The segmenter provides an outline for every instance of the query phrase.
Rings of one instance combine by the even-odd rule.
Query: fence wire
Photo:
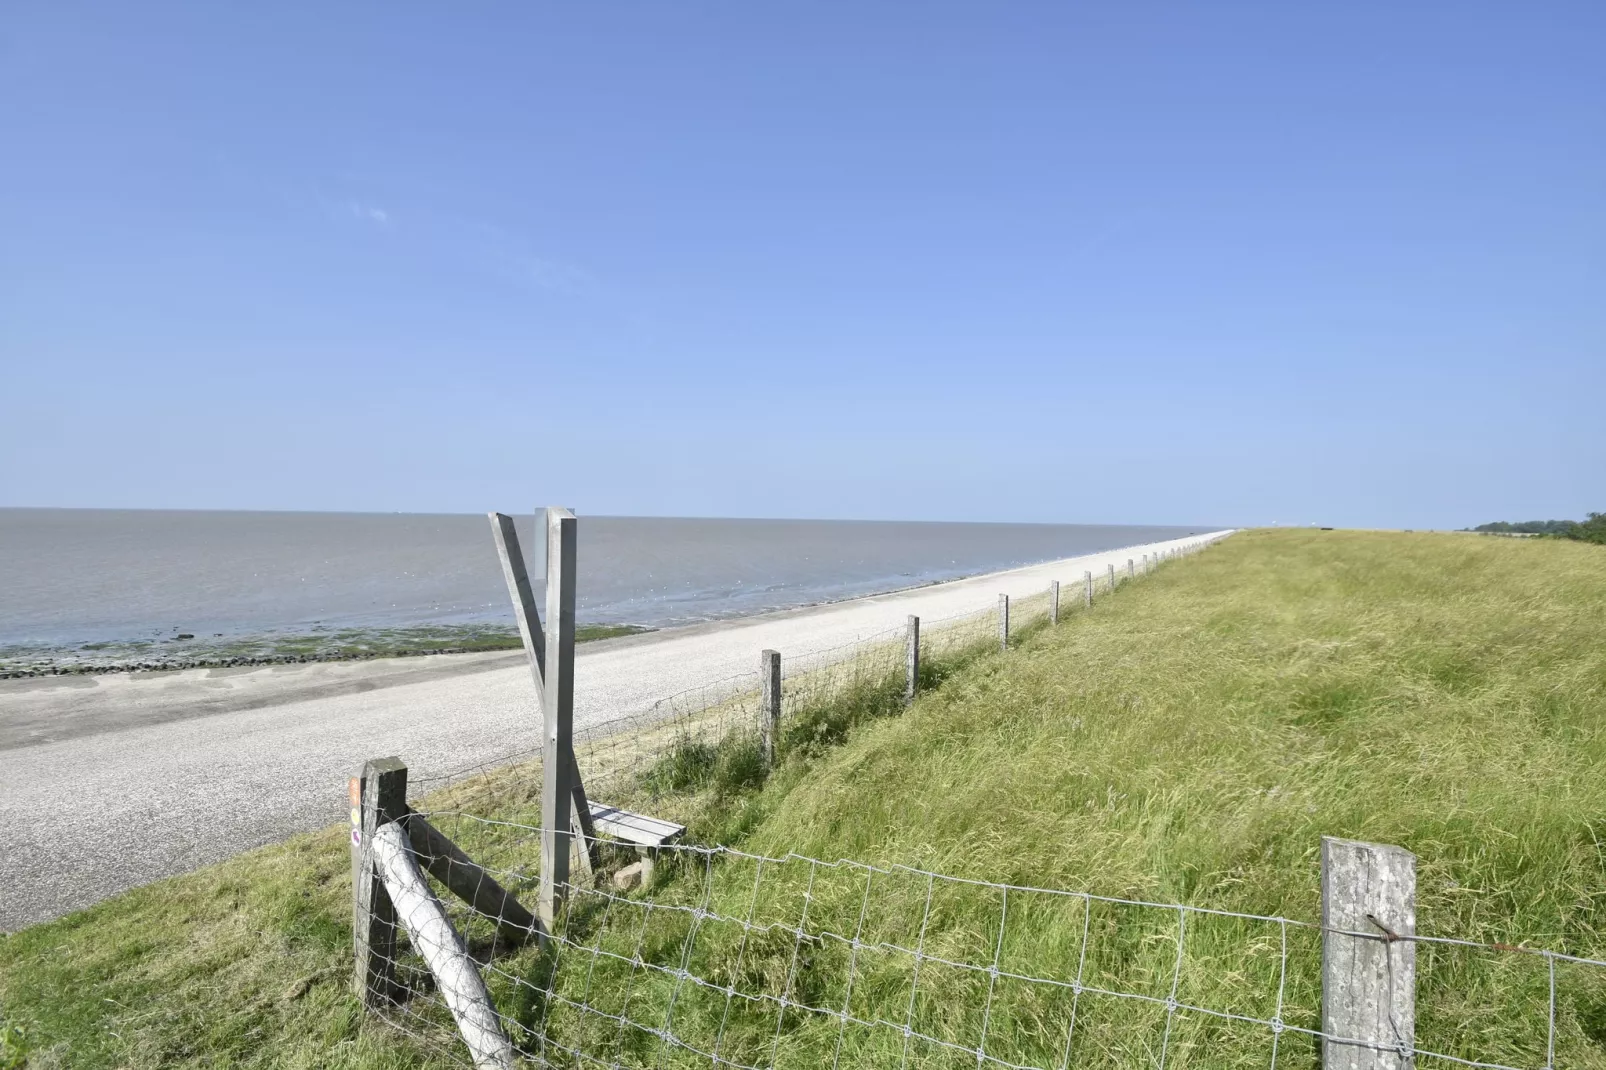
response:
[[[458,904],[453,921],[479,959],[505,1031],[530,1065],[618,1067],[723,1066],[746,1070],[786,1067],[997,1067],[1048,1070],[1090,1065],[1164,1070],[1169,1066],[1315,1067],[1323,1040],[1410,1061],[1504,1070],[1600,1065],[1601,1050],[1581,1012],[1606,997],[1606,961],[1556,951],[1424,936],[1394,940],[1380,933],[1330,929],[1290,918],[967,879],[915,867],[677,845],[663,848],[648,887],[623,891],[605,876],[575,887],[547,945],[511,946],[489,918]],[[1322,1030],[1320,964],[1322,938],[1416,946],[1419,987],[1432,995],[1419,1005],[1415,1044],[1389,1038],[1332,1036]],[[455,811],[427,815],[478,859],[494,854],[496,879],[520,896],[534,896],[539,828]],[[434,980],[410,952],[395,962],[409,996],[381,1013],[450,1061],[469,1063]],[[1477,1008],[1455,1000],[1454,983],[1470,955],[1498,956],[1502,1002],[1525,1010],[1517,1030],[1506,1012],[1498,1036],[1481,1029]],[[613,866],[634,856],[614,847]]]
[[[508,938],[493,920],[455,903],[452,920],[481,964],[506,1030],[525,1057],[540,1065],[773,1067],[807,1065],[1070,1067],[1089,1063],[1152,1068],[1192,1064],[1260,1066],[1320,1062],[1319,929],[1287,919],[975,881],[914,868],[679,845],[662,848],[648,889],[628,892],[608,882],[577,884],[546,950]],[[590,797],[642,808],[718,776],[757,777],[761,686],[757,670],[668,696],[641,713],[576,730],[574,748]],[[414,793],[433,791],[429,820],[529,906],[534,902],[539,862],[539,750],[440,776],[413,779]],[[907,684],[907,632],[896,627],[851,643],[783,658],[779,753],[837,743],[855,722],[900,708]],[[1556,971],[1600,963],[1541,951],[1547,975],[1546,1029],[1510,1046],[1506,1037],[1395,1054],[1508,1070],[1554,1066]],[[920,623],[921,686],[1004,643],[1000,606]],[[409,951],[394,964],[410,996],[386,1011],[386,1018],[454,1058],[466,1060],[434,980]],[[1139,560],[1060,585],[1059,617],[1066,620],[1097,599],[1164,562]],[[1046,591],[1010,602],[1007,638],[1013,644],[1049,622],[1053,602]],[[1420,941],[1434,947],[1486,950],[1494,945]],[[610,871],[631,860],[630,851],[612,846]],[[1326,1038],[1373,1048],[1376,1039]],[[1336,933],[1340,938],[1377,940],[1378,934]]]

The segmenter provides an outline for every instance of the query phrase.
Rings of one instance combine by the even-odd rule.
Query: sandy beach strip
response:
[[[340,820],[345,810],[344,779],[367,758],[396,754],[406,760],[415,778],[437,775],[539,747],[540,729],[531,680],[522,652],[498,652],[377,660],[0,681],[0,818],[9,830],[5,867],[0,867],[0,931],[11,931],[99,901],[118,892]],[[664,697],[754,670],[762,648],[796,656],[848,644],[900,628],[910,613],[931,621],[989,609],[1001,592],[1017,599],[1041,593],[1055,579],[1068,586],[1144,555],[1197,545],[1225,534],[1218,532],[1068,559],[877,596],[586,644],[576,653],[576,727],[645,712]]]

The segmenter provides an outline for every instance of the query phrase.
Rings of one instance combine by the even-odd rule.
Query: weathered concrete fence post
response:
[[[1050,621],[1052,625],[1057,625],[1059,621],[1060,599],[1060,584],[1059,580],[1053,580],[1050,587]]]
[[[918,688],[920,652],[920,618],[916,615],[909,615],[907,619],[905,668],[906,672],[904,699],[906,705],[913,702]]]
[[[1403,848],[1323,837],[1321,880],[1323,940],[1322,1030],[1324,1070],[1409,1070],[1414,1064],[1415,907],[1415,856]]]
[[[764,769],[773,769],[781,714],[782,681],[781,676],[781,656],[778,651],[767,649],[760,653],[760,679],[761,689],[759,719],[760,747]]]
[[[374,836],[381,825],[403,818],[409,812],[406,799],[407,769],[398,757],[368,761],[349,784],[352,825],[354,972],[354,991],[367,1008],[377,1009],[399,998],[399,987],[395,976],[397,919],[393,904],[377,872],[373,852]]]
[[[999,628],[1000,650],[1008,650],[1009,626],[1009,596],[1005,594],[999,594]]]
[[[1093,603],[1094,585],[1094,579],[1091,571],[1085,571],[1084,576],[1085,588],[1084,603],[1086,608],[1091,608]]]

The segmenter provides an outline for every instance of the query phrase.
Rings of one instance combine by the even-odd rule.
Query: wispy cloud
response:
[[[354,200],[346,202],[348,209],[354,217],[381,227],[389,227],[391,223],[391,215],[383,208],[375,204]]]
[[[596,276],[585,268],[568,261],[536,254],[522,234],[483,220],[461,219],[457,222],[467,250],[472,250],[473,257],[498,274],[518,285],[569,295],[594,293],[599,285]]]
[[[452,211],[414,203],[404,205],[405,228],[391,208],[356,190],[321,190],[313,194],[321,211],[332,224],[387,233],[404,241],[395,248],[429,260],[437,269],[469,272],[498,279],[503,285],[573,297],[596,296],[601,285],[595,273],[569,260],[548,255],[517,230]],[[351,176],[341,175],[342,184],[355,181]]]

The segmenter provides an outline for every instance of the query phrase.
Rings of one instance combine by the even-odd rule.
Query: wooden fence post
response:
[[[471,1054],[475,1068],[513,1069],[515,1056],[476,963],[419,869],[409,837],[398,821],[383,825],[373,839],[374,862],[414,950],[425,960]]]
[[[1135,577],[1134,563],[1133,559],[1128,559],[1127,564],[1128,579]]]
[[[514,521],[506,515],[492,512],[489,517],[498,554],[533,679],[536,700],[546,731],[547,717],[545,706],[545,631],[537,609]],[[567,760],[570,765],[571,821],[582,837],[581,849],[576,856],[587,875],[593,870],[596,861],[592,854],[597,841],[588,801],[576,758],[570,746]]]
[[[1414,1065],[1414,1011],[1415,935],[1415,856],[1399,847],[1322,837],[1323,988],[1322,993],[1323,1070],[1407,1070]]]
[[[918,689],[920,646],[920,618],[916,615],[909,615],[907,619],[906,644],[906,666],[905,705],[912,703]]]
[[[1113,563],[1108,566],[1109,589],[1113,592],[1116,586],[1116,571],[1115,566]]]
[[[1060,583],[1057,579],[1051,582],[1050,595],[1050,619],[1052,625],[1057,625],[1059,621],[1060,597]]]
[[[1009,596],[1005,594],[999,594],[999,629],[1000,649],[1007,652],[1009,633]]]
[[[552,506],[547,509],[547,633],[544,653],[542,829],[541,872],[537,913],[547,932],[554,932],[554,918],[567,894],[570,877],[576,768],[572,750],[574,676],[574,651],[577,554],[577,520],[569,510]]]
[[[761,698],[759,716],[760,745],[762,760],[765,769],[773,768],[781,714],[782,687],[781,670],[781,656],[778,651],[766,649],[761,652],[760,665]]]
[[[353,878],[354,991],[367,1008],[378,1008],[399,998],[399,988],[395,975],[397,918],[392,902],[376,871],[373,853],[374,838],[379,826],[405,818],[409,811],[406,800],[407,767],[397,757],[369,760],[348,786],[353,810],[352,848]]]
[[[1084,577],[1085,581],[1085,597],[1084,595],[1085,608],[1091,608],[1093,603],[1094,587],[1094,581],[1092,571],[1085,571]]]

